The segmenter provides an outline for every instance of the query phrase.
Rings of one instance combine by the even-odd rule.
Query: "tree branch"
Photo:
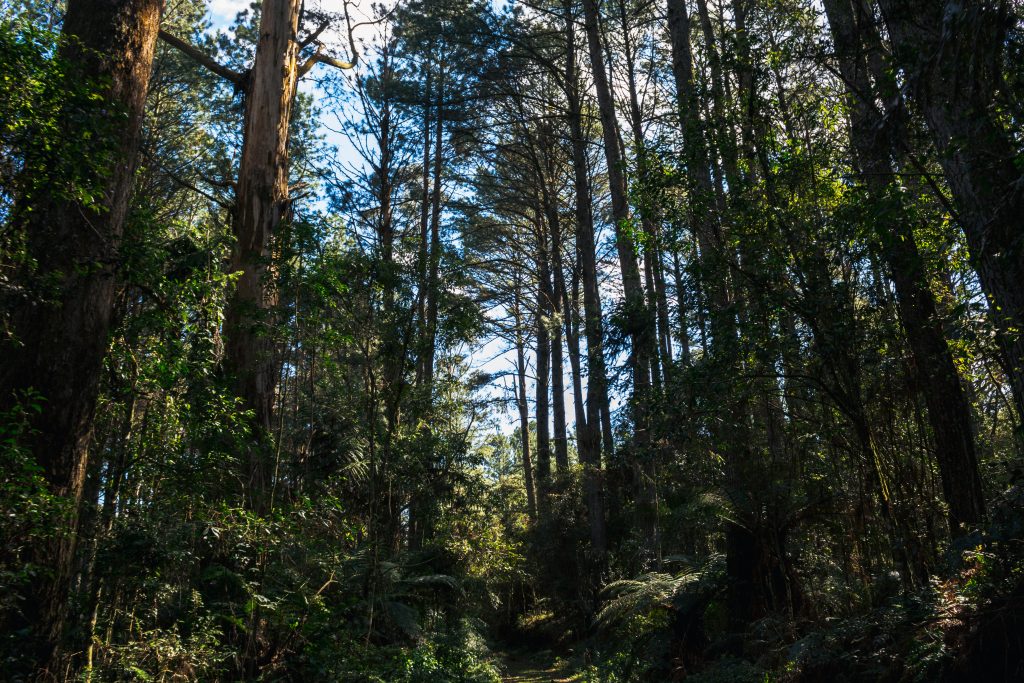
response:
[[[297,77],[300,79],[305,75],[318,63],[344,70],[353,69],[358,62],[359,55],[354,38],[353,28],[348,11],[346,1],[345,16],[349,43],[352,55],[352,61],[343,61],[323,53],[324,45],[318,41],[318,37],[327,27],[327,22],[322,23],[314,32],[300,43],[300,49],[304,48],[313,43],[317,45],[317,51],[298,68]]]
[[[231,82],[241,90],[246,90],[247,78],[245,74],[240,73],[222,65],[211,57],[189,43],[160,28],[159,38],[186,55],[213,73]]]
[[[308,73],[312,69],[315,64],[320,63],[340,69],[346,70],[355,68],[356,61],[348,62],[337,59],[323,53],[321,45],[315,53],[300,66],[296,75],[300,79]]]
[[[300,50],[308,46],[318,39],[320,35],[329,25],[329,21],[323,21],[316,30],[300,42],[299,47]]]
[[[194,184],[181,177],[169,168],[161,166],[161,170],[173,181],[182,187],[196,193],[210,201],[215,203],[225,209],[231,210],[233,208],[232,204],[221,199],[210,193],[205,191]]]

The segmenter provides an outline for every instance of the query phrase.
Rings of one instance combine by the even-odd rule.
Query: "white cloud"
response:
[[[208,9],[213,24],[213,28],[225,28],[233,22],[237,13],[248,8],[251,0],[210,0]]]

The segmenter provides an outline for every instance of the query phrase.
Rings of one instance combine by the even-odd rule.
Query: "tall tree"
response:
[[[579,257],[583,295],[584,331],[587,347],[587,415],[588,439],[580,444],[582,460],[596,470],[600,469],[602,449],[607,458],[613,453],[614,444],[609,413],[608,382],[604,354],[604,339],[602,308],[598,277],[596,243],[587,141],[584,125],[584,114],[575,20],[571,3],[567,0],[563,4],[566,59],[564,82],[566,91],[566,116],[569,125],[573,174],[574,207],[576,223],[575,239]]]
[[[624,292],[624,325],[631,341],[630,365],[633,382],[632,409],[638,504],[638,528],[643,540],[647,562],[660,562],[658,520],[653,455],[649,448],[650,437],[647,413],[651,380],[649,352],[654,335],[636,256],[636,246],[631,229],[631,217],[614,100],[606,65],[600,9],[596,0],[583,0],[584,24],[592,74],[600,118],[611,198],[616,247]]]
[[[61,155],[81,154],[78,141],[91,140],[86,170],[73,191],[40,178],[26,178],[30,188],[13,211],[19,228],[27,235],[28,256],[32,263],[32,296],[21,301],[11,313],[12,337],[5,342],[6,354],[0,378],[0,405],[7,409],[23,401],[42,401],[41,408],[34,417],[29,446],[53,494],[68,500],[69,512],[54,538],[33,549],[31,561],[41,569],[32,594],[23,606],[23,617],[33,636],[27,647],[35,664],[59,676],[57,654],[65,627],[77,537],[78,507],[83,493],[103,361],[109,345],[127,215],[137,159],[140,126],[163,5],[161,0],[71,0],[66,7],[57,59],[64,67],[64,92],[80,94],[82,83],[96,90],[96,98],[79,101],[71,95],[59,115],[63,139],[54,147],[29,150],[26,174],[69,164]]]
[[[245,93],[241,156],[235,187],[232,228],[235,240],[231,260],[231,272],[237,273],[237,284],[225,317],[225,364],[234,377],[238,394],[253,413],[253,428],[259,441],[270,435],[279,363],[272,336],[273,310],[276,304],[272,247],[274,237],[289,218],[289,134],[298,81],[319,63],[350,70],[354,64],[329,56],[319,38],[332,23],[325,18],[303,38],[298,37],[304,10],[300,0],[269,0],[261,6],[257,41],[252,66],[243,74],[221,65],[197,48],[163,30],[160,37]],[[249,487],[254,505],[263,506],[271,481],[270,463],[263,448],[255,447],[249,451]],[[349,41],[354,60],[358,57],[349,27]]]

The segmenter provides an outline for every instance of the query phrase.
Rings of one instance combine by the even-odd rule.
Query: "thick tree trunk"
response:
[[[236,288],[225,317],[225,360],[247,409],[253,411],[257,441],[262,441],[270,432],[278,373],[275,346],[272,338],[273,310],[277,302],[272,263],[272,240],[282,224],[289,219],[290,206],[288,192],[289,167],[288,160],[289,127],[298,74],[298,45],[296,38],[301,2],[297,0],[271,0],[263,4],[255,59],[247,87],[242,155],[239,166],[233,227],[236,240],[231,259],[231,271],[238,274]],[[260,506],[271,480],[270,463],[263,448],[257,446],[250,450],[249,490],[255,504]]]
[[[1018,149],[995,110],[995,98],[1002,80],[1002,55],[1006,30],[1005,3],[986,1],[967,3],[950,0],[879,0],[898,66],[905,72],[911,102],[923,115],[939,154],[939,159],[952,192],[974,265],[987,296],[1019,415],[1024,415],[1024,274],[1024,177],[1017,162]]]
[[[58,676],[56,657],[64,629],[76,542],[77,512],[83,489],[100,378],[113,321],[120,249],[135,168],[140,128],[162,8],[162,0],[68,0],[58,57],[66,66],[67,92],[78,92],[84,83],[100,88],[101,102],[71,103],[61,115],[62,135],[76,146],[91,138],[95,140],[88,162],[96,164],[83,180],[98,199],[94,204],[71,200],[66,189],[45,184],[27,195],[14,210],[14,221],[25,229],[35,269],[30,277],[39,297],[19,302],[11,313],[13,344],[5,343],[5,359],[0,378],[0,408],[9,409],[30,389],[42,398],[42,411],[32,417],[33,432],[28,444],[53,494],[69,501],[70,513],[52,540],[40,542],[27,559],[39,567],[22,615],[33,636],[24,647],[34,666]],[[44,164],[55,154],[82,154],[81,147],[31,150],[28,155]]]
[[[904,206],[891,158],[899,158],[901,152],[888,143],[883,116],[875,107],[875,91],[869,78],[869,64],[852,0],[825,0],[824,4],[831,28],[840,70],[849,90],[852,117],[851,138],[866,188],[883,218],[875,223],[879,234],[878,247],[888,266],[895,285],[898,309],[907,333],[935,442],[937,460],[944,494],[949,510],[949,523],[954,534],[965,524],[976,524],[984,519],[984,502],[975,449],[970,407],[941,327],[936,305],[915,240],[910,218]]]

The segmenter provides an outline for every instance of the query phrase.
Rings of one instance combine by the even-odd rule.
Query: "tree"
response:
[[[69,1],[56,58],[64,68],[61,86],[69,96],[59,115],[62,141],[38,140],[40,148],[26,151],[25,190],[13,210],[15,225],[25,235],[31,292],[10,311],[11,337],[5,340],[7,355],[0,378],[0,406],[7,410],[23,402],[39,405],[27,446],[43,472],[51,493],[68,501],[68,512],[54,538],[34,548],[30,558],[42,575],[23,607],[22,620],[31,629],[30,658],[37,666],[57,672],[77,540],[78,506],[83,493],[99,384],[113,321],[122,245],[134,175],[140,127],[162,7],[157,0]],[[71,156],[88,153],[88,165],[78,178],[49,180],[46,171],[79,163]],[[78,147],[80,140],[92,140],[87,151]],[[82,83],[91,90],[82,94]]]
[[[232,253],[231,272],[238,273],[237,286],[225,319],[225,364],[237,381],[237,390],[247,409],[252,410],[257,439],[263,440],[271,431],[275,387],[279,371],[272,331],[274,308],[277,302],[273,281],[272,240],[290,216],[288,146],[293,107],[299,79],[319,63],[350,70],[354,62],[345,62],[328,55],[318,37],[330,26],[331,20],[321,17],[319,25],[300,40],[299,31],[304,18],[302,3],[297,0],[270,0],[261,7],[258,35],[252,67],[243,74],[221,65],[186,42],[164,31],[160,37],[216,74],[227,79],[245,94],[241,158],[234,190],[233,231],[236,242]],[[263,447],[251,450],[248,476],[253,506],[264,507],[272,475]],[[357,56],[349,22],[349,39],[354,61]],[[300,55],[312,50],[302,61]]]
[[[650,561],[659,562],[660,552],[653,456],[649,449],[650,437],[646,413],[650,380],[650,359],[648,352],[653,346],[653,319],[649,314],[635,254],[636,246],[630,231],[631,219],[625,178],[619,144],[619,131],[614,103],[607,73],[601,34],[601,18],[596,0],[584,0],[583,4],[588,51],[600,115],[609,186],[612,199],[612,218],[614,222],[617,249],[625,299],[623,306],[625,328],[631,339],[631,366],[633,377],[633,392],[632,405],[638,478],[637,490],[642,502],[638,511],[638,525]]]
[[[0,9],[0,327],[0,539],[0,667],[16,679],[494,681],[521,668],[503,652],[527,648],[539,671],[607,680],[853,680],[1011,680],[1021,657],[1021,417],[1015,387],[1011,224],[1024,106],[1024,20],[1018,3],[706,0],[422,0],[334,14],[283,0],[241,11],[227,31],[201,0],[161,9],[145,0],[72,1],[61,42],[49,0],[9,0]],[[353,60],[343,63],[328,46],[336,41]]]

